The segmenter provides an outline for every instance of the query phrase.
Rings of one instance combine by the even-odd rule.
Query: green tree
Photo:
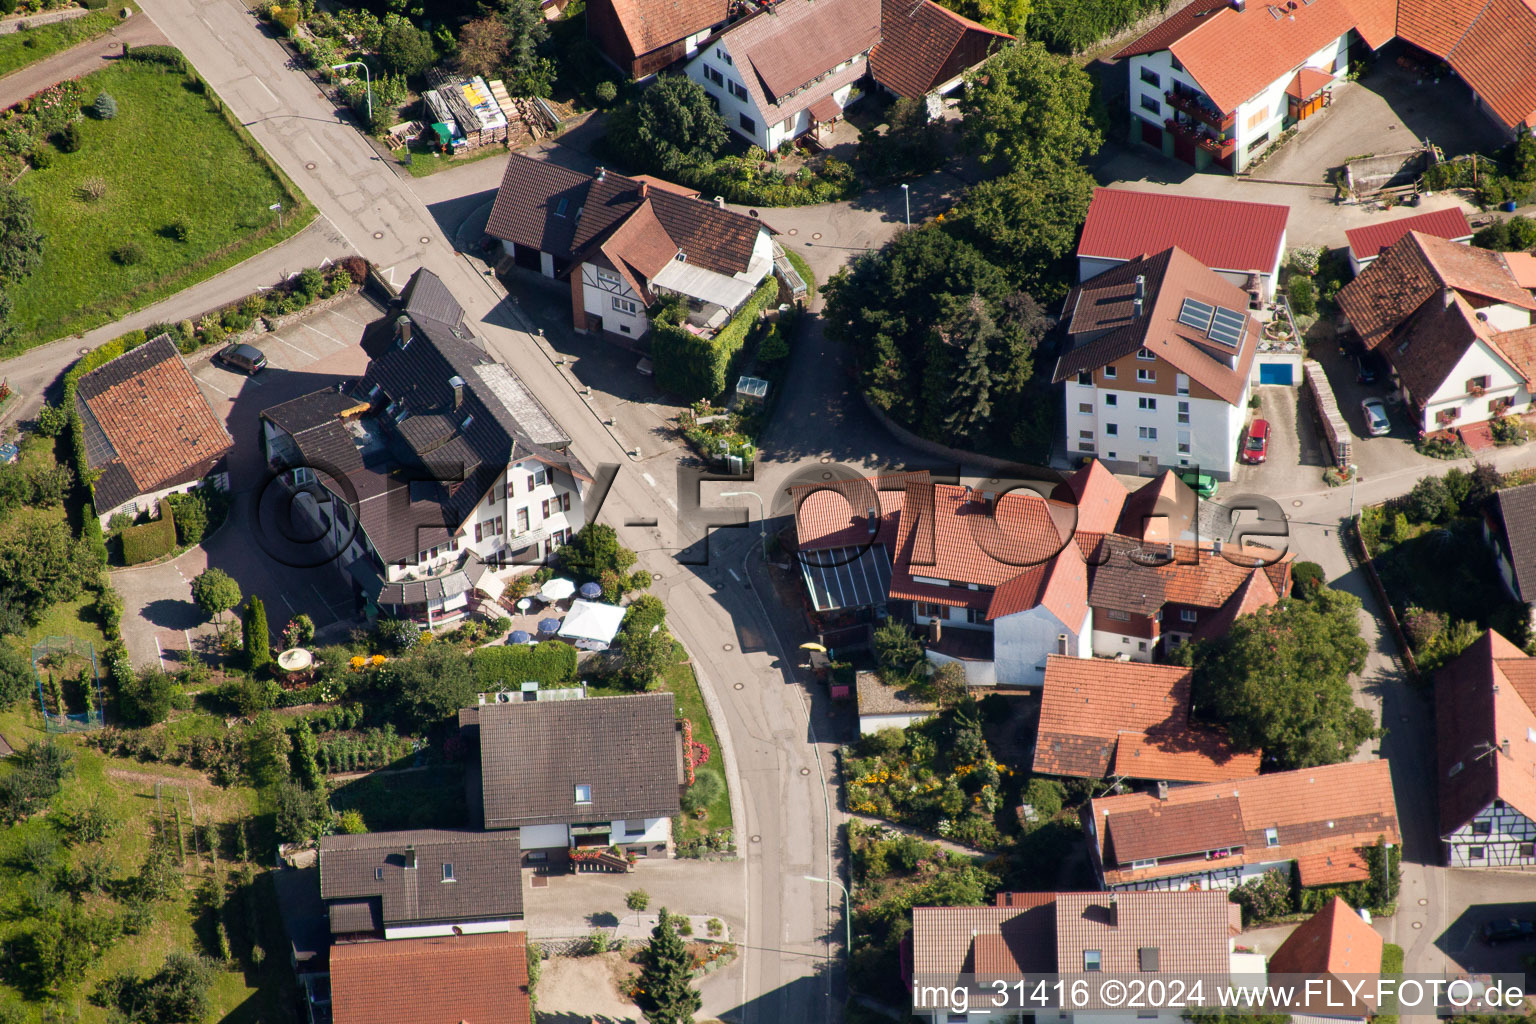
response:
[[[932,366],[934,331],[956,321],[977,296],[998,330],[986,334],[989,396],[993,409],[1007,411],[994,417],[992,426],[1005,436],[1018,413],[1019,400],[1032,376],[1034,350],[1046,326],[1034,302],[1016,291],[1000,268],[987,260],[975,247],[950,235],[936,224],[901,233],[887,248],[861,256],[824,286],[827,335],[852,347],[866,396],[880,409],[916,429],[942,421],[946,407],[932,408],[939,398],[926,382],[951,372],[947,361]]]
[[[663,602],[652,594],[643,594],[635,599],[626,610],[621,627],[624,631],[635,632],[648,632],[654,627],[666,625],[666,611]]]
[[[620,671],[627,685],[634,690],[649,690],[673,660],[673,637],[664,627],[653,631],[623,631],[616,637],[615,644],[620,656]]]
[[[943,125],[930,118],[925,100],[902,98],[893,103],[886,115],[886,131],[882,134],[870,132],[861,137],[856,156],[866,174],[873,178],[891,180],[917,177],[935,170],[943,161]]]
[[[276,787],[274,828],[279,839],[286,842],[300,842],[318,839],[328,829],[331,816],[324,789],[310,790],[291,782],[282,782]]]
[[[968,442],[985,435],[992,418],[990,351],[1000,343],[1001,331],[980,296],[974,294],[947,323],[936,329],[929,343],[924,403],[928,415],[922,431],[928,437],[951,437]]]
[[[728,129],[699,83],[681,75],[662,75],[634,101],[615,113],[610,130],[614,146],[635,168],[665,175],[675,174],[681,167],[705,164],[714,158],[728,140]]]
[[[1359,636],[1359,599],[1352,595],[1323,587],[1310,602],[1292,598],[1237,619],[1226,636],[1198,645],[1191,655],[1194,665],[1194,705],[1225,726],[1239,750],[1261,750],[1283,770],[1347,761],[1361,744],[1378,733],[1369,713],[1355,705],[1348,677],[1363,670],[1368,645]]]
[[[1292,311],[1299,316],[1310,316],[1316,313],[1316,298],[1312,279],[1298,275],[1290,278],[1286,290],[1289,303]]]
[[[724,796],[726,789],[724,780],[720,773],[710,768],[701,768],[696,771],[694,783],[683,791],[681,803],[683,810],[691,814],[696,814]]]
[[[389,71],[408,77],[420,74],[432,65],[437,57],[430,33],[416,27],[403,18],[394,16],[385,30],[378,49],[378,57]]]
[[[616,530],[612,526],[600,523],[589,523],[577,532],[570,541],[559,549],[557,556],[562,571],[582,582],[600,582],[603,572],[609,571],[626,576],[637,559],[636,553],[620,544]]]
[[[7,645],[0,644],[0,710],[7,709],[18,701],[36,693],[36,680],[30,658],[25,654]]]
[[[271,641],[264,604],[258,596],[252,594],[247,601],[243,617],[243,644],[248,667],[255,672],[265,667],[271,660]]]
[[[507,40],[504,63],[514,95],[532,95],[547,96],[553,81],[553,70],[549,62],[540,56],[540,51],[549,38],[549,28],[537,0],[495,0],[494,6],[497,19],[504,28]]]
[[[92,994],[92,1003],[117,1010],[113,1018],[132,1024],[196,1024],[207,1015],[211,1007],[209,994],[219,971],[211,960],[178,950],[168,954],[163,964],[154,974],[141,978],[129,973],[115,975],[102,981]]]
[[[625,903],[627,908],[636,912],[643,912],[649,906],[650,898],[648,894],[643,890],[636,889],[627,893],[625,897]]]
[[[17,603],[29,620],[35,621],[47,606],[72,599],[78,595],[85,584],[95,580],[100,570],[88,544],[74,537],[64,519],[37,509],[21,509],[13,512],[0,526],[0,579],[10,600]]]
[[[7,182],[0,182],[0,286],[13,284],[33,271],[42,257],[43,235],[36,229],[32,200]]]
[[[1067,166],[1096,153],[1104,137],[1093,95],[1093,81],[1084,69],[1072,60],[1049,53],[1039,42],[1022,42],[997,52],[975,71],[960,101],[962,138],[993,174],[1005,174],[1020,168],[1053,168]]]
[[[179,688],[175,678],[156,668],[147,668],[139,671],[131,681],[119,686],[117,696],[117,710],[120,718],[127,724],[135,726],[150,726],[163,721],[172,710]]]
[[[1457,657],[1481,636],[1482,632],[1475,621],[1456,620],[1447,628],[1434,633],[1418,652],[1417,661],[1420,672],[1431,674]]]
[[[198,608],[211,619],[220,620],[223,614],[237,606],[242,598],[240,587],[226,572],[216,568],[208,568],[195,577],[192,584],[192,597]]]
[[[1300,561],[1292,564],[1292,595],[1301,599],[1309,599],[1327,584],[1326,575],[1321,566],[1314,562]]]
[[[1011,284],[1045,300],[1054,300],[1064,296],[1071,283],[1063,257],[1075,247],[1079,230],[1086,216],[1095,183],[1090,173],[1076,161],[1047,164],[1028,163],[1005,175],[985,181],[970,190],[947,225],[951,233],[975,246],[988,260],[1002,268]]]
[[[418,653],[392,661],[385,669],[385,684],[396,691],[394,706],[398,715],[414,729],[426,730],[435,728],[456,715],[459,709],[473,704],[480,689],[470,657],[446,645],[433,644]]]
[[[943,5],[964,16],[994,29],[1016,36],[1022,36],[1032,7],[1032,0],[950,0]]]
[[[460,29],[458,37],[457,66],[462,72],[472,75],[479,75],[488,79],[494,77],[506,61],[510,38],[507,28],[501,19],[493,16],[488,16],[467,21]]]
[[[877,662],[883,673],[895,678],[909,676],[924,659],[923,650],[912,630],[903,622],[894,618],[888,619],[873,632],[873,646]]]
[[[691,984],[691,963],[682,938],[678,935],[672,915],[663,907],[650,942],[640,956],[642,968],[638,981],[636,1002],[649,1024],[692,1024],[701,1006],[701,997]]]

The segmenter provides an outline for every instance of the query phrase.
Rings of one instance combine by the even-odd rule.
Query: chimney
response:
[[[1449,309],[1454,303],[1455,293],[1452,288],[1447,287],[1442,289],[1442,297],[1444,308]]]
[[[1506,757],[1510,756],[1510,740],[1506,737],[1501,742],[1501,751]]]
[[[1142,275],[1138,275],[1135,280],[1135,291],[1133,304],[1134,308],[1134,316],[1138,318],[1142,315],[1145,293],[1145,277]]]
[[[725,209],[725,197],[718,195],[714,199],[715,204],[718,209]]]
[[[407,845],[404,853],[405,869],[409,870],[413,870],[417,868],[416,852],[413,845]]]
[[[465,382],[462,377],[455,375],[449,379],[448,383],[453,392],[453,410],[458,411],[462,406]]]
[[[639,186],[639,196],[642,198],[646,198],[648,194],[649,183],[642,181]]]
[[[1246,0],[1232,0],[1232,8],[1239,13],[1245,12],[1246,6]]]
[[[410,344],[412,336],[412,326],[411,321],[408,316],[403,315],[397,318],[396,327],[397,341],[401,350],[406,349]]]
[[[1158,781],[1157,786],[1157,796],[1159,800],[1164,801],[1168,800],[1169,788],[1168,781]]]
[[[601,182],[605,180],[606,170],[604,167],[600,166],[596,168],[595,176],[595,180]]]
[[[942,631],[941,620],[935,616],[929,619],[928,641],[935,644],[941,642],[942,636]]]
[[[1067,634],[1062,633],[1057,636],[1057,655],[1066,656],[1070,655],[1069,646],[1069,639]]]
[[[1118,927],[1118,899],[1116,894],[1111,893],[1109,899],[1109,927]]]
[[[872,506],[867,509],[867,526],[868,534],[872,536],[876,534],[878,530],[878,512],[877,508]]]

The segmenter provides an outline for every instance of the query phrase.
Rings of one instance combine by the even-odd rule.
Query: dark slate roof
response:
[[[519,702],[478,706],[485,825],[490,828],[671,816],[679,812],[680,762],[673,695],[668,692],[564,701]],[[579,805],[574,800],[577,785],[591,786],[591,803]]]
[[[379,897],[374,897],[369,899],[350,901],[333,901],[328,907],[329,927],[332,935],[342,935],[379,932],[383,929],[382,912]]]
[[[321,842],[319,857],[321,897],[329,903],[342,900],[344,923],[357,924],[364,919],[356,903],[378,899],[379,918],[385,926],[523,917],[520,865],[520,847],[516,833],[448,830],[413,830],[409,831],[327,836]],[[408,853],[414,848],[416,869],[406,868]],[[452,864],[452,882],[444,879],[444,864]]]
[[[443,541],[459,528],[511,462],[531,457],[585,481],[592,477],[568,448],[569,438],[521,379],[485,352],[465,323],[463,310],[436,274],[420,268],[386,315],[365,328],[362,343],[371,360],[365,374],[348,392],[320,391],[263,411],[263,417],[291,434],[303,463],[328,473],[356,510],[363,530],[385,562],[397,562]],[[363,423],[344,423],[345,418],[362,416]],[[464,381],[456,396],[453,379]]]
[[[729,276],[747,271],[758,235],[766,227],[759,221],[662,187],[644,187],[647,183],[606,170],[600,177],[582,174],[513,153],[510,158],[487,225],[488,234],[576,262],[598,257],[598,251],[617,229],[646,207],[655,219],[649,226],[650,241],[685,253],[689,262]]]
[[[1522,595],[1530,594],[1536,598],[1536,483],[1498,491],[1495,495],[1496,513],[1502,526],[1502,540],[1507,558],[1511,566],[1517,588]]]

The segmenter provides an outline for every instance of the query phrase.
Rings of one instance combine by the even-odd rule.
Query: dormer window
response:
[[[558,202],[554,212],[554,216],[562,218],[566,217],[569,209],[569,198],[561,198]]]
[[[1270,827],[1265,829],[1265,839],[1266,847],[1275,847],[1279,845],[1278,829],[1275,827]]]
[[[675,260],[678,262],[687,262],[687,253],[680,251],[675,255]]]
[[[575,802],[578,804],[590,804],[592,801],[592,788],[590,785],[580,784],[575,786]]]

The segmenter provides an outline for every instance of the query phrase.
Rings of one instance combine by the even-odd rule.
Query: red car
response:
[[[1255,419],[1251,425],[1244,443],[1241,457],[1243,462],[1250,464],[1258,464],[1266,462],[1269,425],[1265,419]]]

